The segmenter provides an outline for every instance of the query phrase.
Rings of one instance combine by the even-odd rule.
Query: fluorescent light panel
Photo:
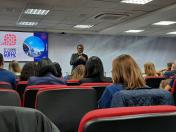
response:
[[[171,32],[167,33],[169,35],[176,35],[176,31]]]
[[[124,32],[128,33],[139,33],[145,31],[143,30],[128,30]]]
[[[142,4],[143,5],[148,3],[154,0],[123,0],[120,2],[124,3],[135,4]]]
[[[168,26],[166,25],[171,25],[176,23],[176,21],[161,21],[153,24],[154,25],[161,25],[166,26],[164,25]]]
[[[48,14],[50,10],[38,9],[27,9],[23,12],[26,14],[39,15],[47,15]]]
[[[74,28],[85,29],[87,29],[93,27],[95,25],[77,25],[75,26],[74,27]]]
[[[22,21],[17,24],[19,25],[30,26],[34,26],[38,25],[38,22],[28,22]]]

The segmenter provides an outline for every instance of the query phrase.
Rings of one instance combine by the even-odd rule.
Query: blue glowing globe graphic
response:
[[[23,49],[26,54],[31,57],[37,57],[41,56],[44,52],[45,50],[45,46],[42,40],[38,37],[34,36],[29,36],[31,37],[26,38],[24,42],[23,43]]]

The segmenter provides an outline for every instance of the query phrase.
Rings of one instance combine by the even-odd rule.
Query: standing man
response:
[[[3,56],[0,52],[0,81],[7,82],[11,84],[14,89],[16,89],[16,76],[11,72],[7,70],[3,69],[4,61]]]
[[[88,60],[88,56],[87,55],[83,53],[84,49],[84,46],[82,44],[78,44],[80,45],[77,45],[77,53],[72,54],[70,62],[70,65],[72,65],[72,70],[77,66],[81,64],[85,65],[87,60]]]

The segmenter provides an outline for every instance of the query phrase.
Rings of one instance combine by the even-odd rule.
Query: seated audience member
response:
[[[145,77],[146,76],[158,76],[158,75],[155,69],[155,65],[154,64],[149,62],[150,63],[145,63],[144,66],[144,72],[145,72],[143,76]]]
[[[36,70],[37,64],[36,66],[35,62],[30,62],[26,63],[23,67],[21,72],[20,81],[26,81],[30,78],[28,77],[35,76],[36,76],[36,72],[37,68]]]
[[[2,81],[10,83],[15,90],[16,86],[16,76],[11,72],[5,69],[3,69],[4,61],[3,56],[0,52],[0,81]]]
[[[10,62],[9,65],[9,71],[13,72],[17,77],[19,77],[21,73],[21,69],[19,63],[16,61],[14,60]]]
[[[174,84],[174,82],[176,78],[172,78],[165,87],[164,89],[170,91]]]
[[[75,80],[79,80],[83,79],[83,78],[85,75],[85,66],[83,65],[79,65],[73,69],[72,74],[70,78],[70,79]]]
[[[129,55],[123,54],[125,55],[121,55],[114,59],[112,63],[112,75],[113,85],[106,87],[106,88],[100,99],[98,103],[100,108],[106,108],[110,107],[112,98],[115,93],[121,91],[119,90],[129,89],[146,88],[145,81],[142,75],[141,71],[139,67],[133,58]]]
[[[61,78],[58,78],[57,76],[58,74],[54,65],[55,64],[49,64],[51,65],[46,65],[44,66],[39,69],[39,73],[38,77],[30,77],[28,81],[28,85],[32,85],[47,84],[65,84],[65,80]]]
[[[56,77],[62,77],[62,68],[61,68],[59,63],[55,62],[53,63],[56,69],[57,73]]]
[[[167,63],[167,68],[165,68],[159,71],[159,73],[163,74],[162,75],[166,72],[171,71],[171,68],[173,63],[172,62],[168,62],[170,63]]]
[[[96,82],[112,82],[112,79],[108,77],[105,77],[104,74],[104,70],[102,62],[99,57],[93,56],[91,57],[90,57],[86,63],[85,67],[86,69],[86,73],[84,78],[80,80],[81,83]]]
[[[176,63],[173,63],[171,69],[171,71],[168,71],[164,73],[164,76],[168,78],[174,76],[176,76]]]

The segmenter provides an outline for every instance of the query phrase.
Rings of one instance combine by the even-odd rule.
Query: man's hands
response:
[[[86,58],[81,55],[80,57],[79,55],[79,59],[84,60],[82,61],[86,61]]]

